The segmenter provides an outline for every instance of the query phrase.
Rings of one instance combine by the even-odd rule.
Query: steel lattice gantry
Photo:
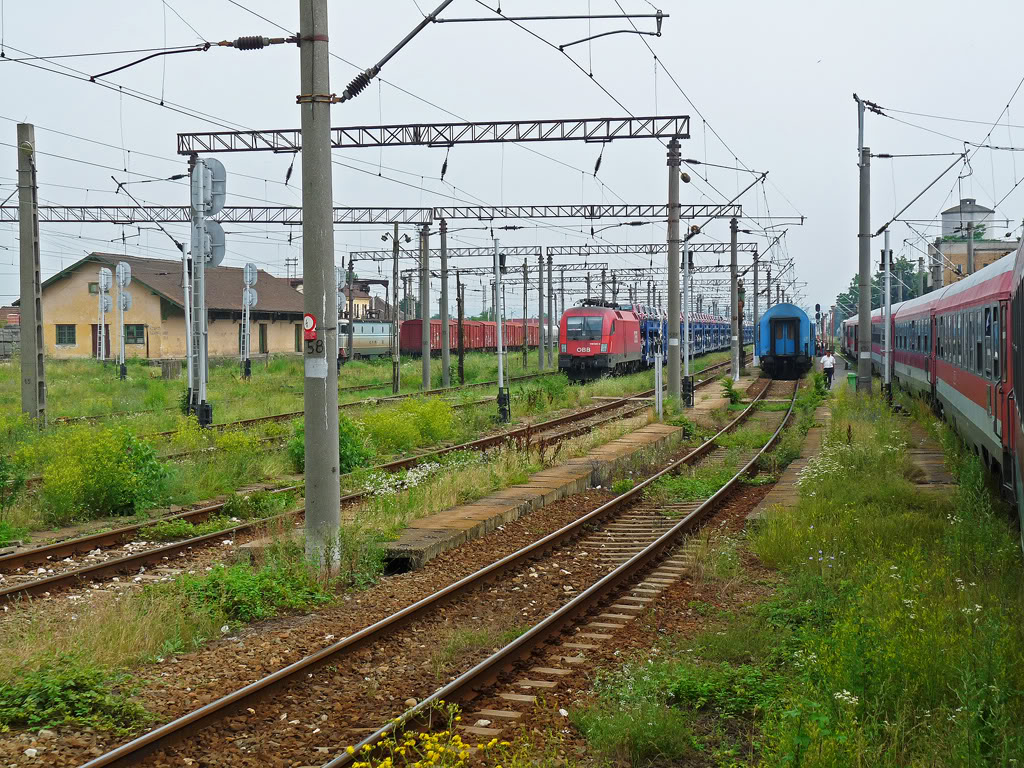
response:
[[[494,251],[493,245],[483,247],[460,247],[447,249],[447,257],[452,258],[492,258]],[[353,251],[349,255],[353,261],[389,262],[394,259],[394,250],[373,250],[371,251]],[[541,253],[541,246],[504,246],[499,249],[505,256],[529,257],[538,257]],[[419,250],[407,249],[401,249],[398,258],[419,261],[420,257]],[[441,249],[431,249],[429,255],[431,259],[440,258]]]
[[[449,147],[457,144],[515,142],[579,141],[600,143],[623,139],[662,138],[689,139],[689,116],[652,116],[645,117],[575,119],[380,125],[331,128],[332,149],[341,149],[392,146],[422,146]],[[301,133],[299,129],[182,133],[177,136],[178,153],[184,155],[220,152],[270,151],[291,153],[301,150]]]
[[[590,245],[548,246],[546,251],[548,255],[555,256],[619,255],[648,254],[666,254],[668,249],[667,242],[647,244],[623,245],[610,244],[606,245]],[[703,253],[722,254],[730,252],[730,243],[691,243],[687,246],[692,253]],[[756,253],[758,249],[758,243],[738,243],[737,248],[738,252],[751,252]]]
[[[647,205],[564,205],[482,206],[423,208],[362,208],[334,207],[334,224],[429,224],[440,219],[467,219],[478,220],[562,218],[594,219],[609,218],[649,218],[655,220],[668,218],[668,206],[663,204]],[[51,206],[39,206],[39,222],[44,223],[98,223],[121,224],[154,223],[191,223],[191,214],[188,206]],[[223,223],[302,225],[302,208],[295,206],[226,206],[215,218]],[[735,204],[719,205],[682,205],[679,212],[682,218],[714,217],[719,218],[738,217],[742,215],[742,206]],[[0,206],[0,223],[18,221],[18,206]]]

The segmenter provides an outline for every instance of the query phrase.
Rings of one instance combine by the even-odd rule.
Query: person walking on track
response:
[[[829,348],[821,359],[822,368],[826,378],[826,383],[827,389],[831,390],[832,386],[833,378],[835,367],[835,358]]]

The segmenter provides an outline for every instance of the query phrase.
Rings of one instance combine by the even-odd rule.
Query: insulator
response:
[[[238,38],[233,42],[233,46],[239,50],[257,50],[263,48],[270,43],[269,38],[258,36],[244,36]]]
[[[371,76],[367,72],[363,72],[354,77],[353,79],[346,88],[345,94],[349,99],[353,98],[366,88],[370,83]]]

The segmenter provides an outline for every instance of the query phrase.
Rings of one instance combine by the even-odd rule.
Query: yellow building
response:
[[[42,285],[42,312],[45,355],[52,358],[97,357],[99,317],[98,285],[100,268],[105,267],[114,272],[118,261],[128,262],[133,277],[127,290],[132,296],[132,306],[125,314],[125,356],[156,359],[185,358],[186,327],[184,319],[182,261],[141,258],[115,254],[93,253],[44,281]],[[303,296],[284,279],[259,270],[256,287],[259,302],[251,311],[251,354],[301,354]],[[241,267],[215,267],[206,270],[209,341],[209,356],[214,357],[238,356],[240,349],[243,280]],[[106,358],[117,357],[117,285],[110,291],[115,310],[105,314]]]

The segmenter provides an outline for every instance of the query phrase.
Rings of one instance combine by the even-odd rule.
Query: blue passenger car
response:
[[[805,312],[795,305],[783,303],[773,306],[760,317],[755,346],[762,371],[776,378],[797,378],[808,370],[816,353],[815,346],[815,328]]]

